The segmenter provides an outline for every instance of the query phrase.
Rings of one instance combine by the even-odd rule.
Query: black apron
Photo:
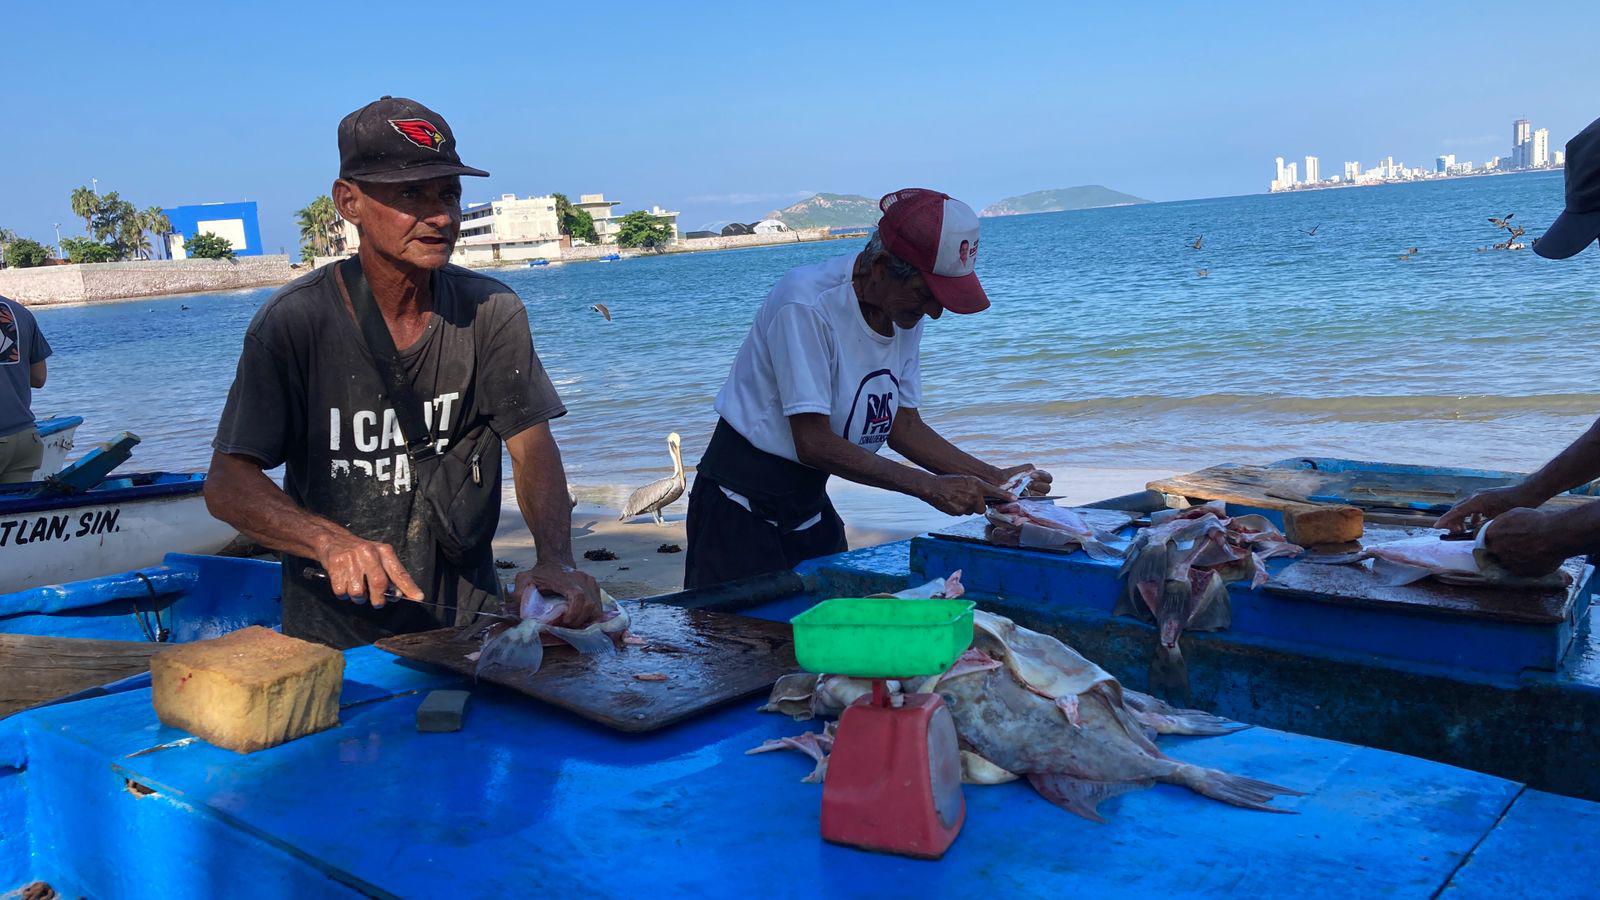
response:
[[[721,418],[698,466],[690,500],[686,526],[688,545],[685,562],[685,589],[692,589],[793,567],[802,561],[848,550],[843,524],[826,492],[827,473],[760,450]],[[723,487],[749,500],[749,509],[725,495]],[[820,516],[820,521],[802,530],[796,528]]]

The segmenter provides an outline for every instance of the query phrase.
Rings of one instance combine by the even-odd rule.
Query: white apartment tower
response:
[[[1320,172],[1319,157],[1308,155],[1304,158],[1305,168],[1305,181],[1309,184],[1314,184],[1320,181]]]
[[[1531,137],[1531,125],[1528,119],[1518,119],[1513,122],[1513,139],[1512,152],[1510,156],[1510,167],[1515,168],[1524,168],[1530,165],[1531,159],[1530,147]]]
[[[1541,128],[1533,131],[1531,145],[1531,158],[1530,165],[1537,167],[1544,167],[1549,165],[1549,134],[1548,129]]]
[[[1361,165],[1359,161],[1346,161],[1343,165],[1343,177],[1346,182],[1353,183],[1360,180],[1361,172]]]

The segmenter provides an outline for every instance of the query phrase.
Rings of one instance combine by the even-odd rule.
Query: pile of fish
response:
[[[516,593],[514,600],[520,620],[514,626],[498,620],[485,620],[485,624],[469,635],[486,637],[480,651],[467,657],[476,660],[474,674],[477,678],[492,666],[522,669],[531,674],[538,671],[542,664],[545,646],[564,644],[571,646],[585,656],[612,653],[626,640],[630,619],[626,611],[608,594],[602,591],[602,616],[581,630],[553,625],[565,614],[569,601],[559,596],[546,597],[529,583]]]
[[[1019,546],[1031,548],[1061,548],[1079,546],[1094,559],[1105,560],[1121,558],[1123,552],[1114,545],[1120,541],[1115,529],[1096,527],[1077,511],[1056,505],[1050,500],[1030,500],[1023,497],[1031,482],[1031,473],[1024,472],[1002,486],[1019,499],[989,507],[985,513],[988,521],[1002,532],[1014,533]]]
[[[1268,579],[1267,558],[1300,554],[1301,548],[1289,542],[1277,528],[1261,515],[1227,516],[1223,504],[1219,501],[1185,509],[1159,511],[1151,515],[1151,525],[1136,533],[1121,570],[1123,587],[1112,614],[1133,616],[1157,624],[1158,636],[1150,671],[1151,688],[1174,697],[1188,694],[1187,668],[1178,642],[1182,632],[1223,630],[1231,624],[1231,609],[1226,584],[1246,580],[1254,590]]]
[[[963,782],[990,785],[1025,778],[1046,800],[1099,823],[1098,803],[1110,797],[1161,782],[1179,784],[1213,799],[1252,809],[1285,812],[1268,804],[1275,796],[1300,792],[1261,781],[1184,763],[1165,755],[1152,740],[1158,734],[1218,735],[1249,727],[1200,711],[1175,708],[1151,696],[1124,688],[1117,680],[1059,640],[1016,625],[1009,619],[979,610],[974,613],[974,644],[947,672],[908,684],[889,683],[890,691],[939,692],[953,715],[961,747]],[[849,703],[871,690],[870,681],[838,675],[798,674],[780,679],[765,710],[787,713],[798,719],[838,716]],[[766,743],[750,752],[792,748],[811,754],[819,763],[806,781],[822,781],[834,734],[830,730]],[[893,595],[906,599],[960,596],[959,571],[952,577]]]

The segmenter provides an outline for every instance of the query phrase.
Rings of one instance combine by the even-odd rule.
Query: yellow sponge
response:
[[[336,726],[344,665],[344,655],[328,647],[285,636],[255,625],[212,640],[174,646],[154,654],[151,664],[154,709],[162,723],[182,729],[213,744],[242,753],[253,752]]]

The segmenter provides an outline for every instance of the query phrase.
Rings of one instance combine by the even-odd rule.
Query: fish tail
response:
[[[1270,806],[1269,802],[1279,795],[1303,796],[1303,792],[1259,780],[1187,764],[1180,764],[1166,780],[1185,786],[1207,797],[1240,807],[1278,813],[1293,813],[1296,811]]]
[[[1139,722],[1161,734],[1216,735],[1231,733],[1253,727],[1248,724],[1234,721],[1199,710],[1177,708],[1152,696],[1123,687],[1123,695],[1125,704]]]
[[[1188,697],[1190,690],[1186,663],[1176,642],[1170,645],[1158,640],[1151,662],[1149,673],[1149,681],[1152,692],[1156,694],[1171,697]]]

